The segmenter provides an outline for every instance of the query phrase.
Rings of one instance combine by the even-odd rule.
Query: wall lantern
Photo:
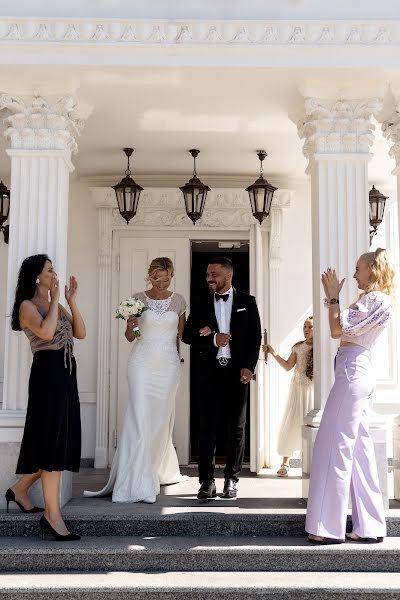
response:
[[[203,212],[208,191],[210,191],[210,187],[202,183],[197,176],[196,169],[196,158],[201,151],[197,149],[192,149],[188,151],[192,155],[194,163],[193,172],[193,176],[186,185],[180,187],[184,197],[186,213],[193,223],[195,225],[197,221],[201,218]]]
[[[388,197],[380,193],[373,184],[373,186],[369,193],[369,211],[370,233],[370,243],[372,243],[372,238],[377,232],[377,228],[381,223],[383,219],[385,206],[386,201]]]
[[[0,185],[0,229],[3,233],[5,243],[8,244],[9,234],[9,226],[3,224],[8,220],[10,207],[10,191],[1,180]]]
[[[246,190],[249,194],[251,209],[254,217],[259,221],[260,225],[264,219],[268,216],[270,211],[274,192],[277,188],[268,183],[268,182],[263,176],[263,160],[266,158],[267,154],[265,150],[259,150],[257,154],[260,161],[260,176],[252,185],[246,188]]]
[[[130,163],[130,157],[134,150],[131,148],[124,148],[123,151],[127,157],[127,168],[125,172],[125,176],[119,183],[111,187],[115,190],[119,211],[122,217],[126,220],[127,224],[136,214],[141,192],[144,188],[139,185],[131,178]]]

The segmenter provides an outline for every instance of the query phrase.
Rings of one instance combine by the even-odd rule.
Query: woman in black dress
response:
[[[80,462],[81,438],[80,407],[76,378],[76,363],[73,354],[73,338],[84,339],[86,332],[84,323],[76,304],[77,280],[70,276],[69,287],[65,285],[65,296],[72,314],[68,313],[59,303],[59,282],[51,261],[47,256],[41,254],[28,257],[23,261],[19,274],[12,317],[12,328],[17,331],[23,330],[30,342],[33,358],[29,384],[29,397],[23,438],[16,473],[24,475],[6,492],[7,508],[10,501],[15,501],[23,512],[39,512],[44,509],[33,507],[28,495],[28,490],[37,479],[41,478],[45,507],[40,523],[42,533],[47,530],[57,541],[78,540],[79,536],[69,533],[61,515],[59,500],[60,477],[63,470],[79,471]]]

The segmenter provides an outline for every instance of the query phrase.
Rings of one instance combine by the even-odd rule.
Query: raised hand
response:
[[[329,300],[332,298],[339,298],[340,293],[345,281],[344,277],[340,282],[336,273],[336,269],[329,268],[322,274],[321,279],[322,283],[327,299]]]
[[[57,275],[53,274],[50,289],[50,295],[51,301],[57,304],[58,304],[60,295],[59,285],[59,281]]]
[[[65,297],[68,303],[69,304],[70,304],[76,300],[76,298],[78,286],[76,278],[72,275],[69,279],[69,288],[66,284],[65,289]]]

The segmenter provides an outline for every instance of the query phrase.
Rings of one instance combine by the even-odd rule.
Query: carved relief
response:
[[[55,149],[62,150],[67,149],[73,152],[77,152],[77,139],[84,128],[84,120],[80,117],[76,99],[70,95],[66,95],[55,102],[50,102],[38,94],[32,97],[24,98],[3,93],[0,96],[0,110],[7,109],[11,114],[4,120],[8,126],[4,135],[11,140],[12,148],[43,149]]]
[[[313,157],[315,153],[362,152],[368,152],[373,142],[373,132],[375,128],[371,121],[371,116],[380,112],[382,105],[382,100],[378,98],[372,98],[364,100],[324,100],[317,98],[305,98],[305,114],[298,124],[299,137],[304,140],[303,153],[309,159]]]
[[[249,28],[238,21],[225,21],[226,27],[221,27],[219,21],[209,22],[193,21],[182,25],[169,20],[153,22],[132,21],[125,24],[122,34],[120,26],[116,26],[112,20],[100,23],[88,20],[83,26],[82,20],[70,21],[66,27],[65,22],[52,18],[45,19],[39,25],[34,21],[2,18],[0,24],[5,32],[1,39],[6,42],[63,42],[84,44],[99,43],[117,43],[122,41],[134,44],[208,44],[216,45],[225,44],[256,44],[265,45],[274,44],[278,41],[283,44],[294,45],[325,45],[329,44],[340,45],[359,45],[372,44],[377,45],[398,44],[397,39],[393,39],[390,31],[396,31],[397,22],[393,21],[385,24],[366,22],[353,22],[346,26],[343,33],[343,21],[332,22],[329,26],[324,22],[309,21],[301,24],[282,21],[271,24],[258,22],[263,29],[261,34],[256,37]],[[195,39],[193,35],[193,29],[206,32]],[[312,31],[314,35],[308,35],[307,31]],[[33,35],[29,34],[32,30],[37,32]],[[174,32],[171,36],[171,25]]]

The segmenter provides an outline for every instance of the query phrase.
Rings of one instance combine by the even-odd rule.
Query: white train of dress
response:
[[[141,337],[133,342],[127,365],[127,373],[129,388],[129,398],[119,444],[112,465],[109,479],[105,487],[97,492],[84,491],[84,495],[88,497],[102,496],[112,494],[112,502],[144,502],[153,503],[160,492],[160,485],[177,483],[189,478],[181,475],[175,449],[172,442],[175,408],[175,398],[180,378],[180,364],[176,343],[179,316],[185,311],[185,302],[182,296],[175,294],[164,300],[152,300],[144,293],[134,294],[146,303],[148,308],[140,319],[140,327]]]

